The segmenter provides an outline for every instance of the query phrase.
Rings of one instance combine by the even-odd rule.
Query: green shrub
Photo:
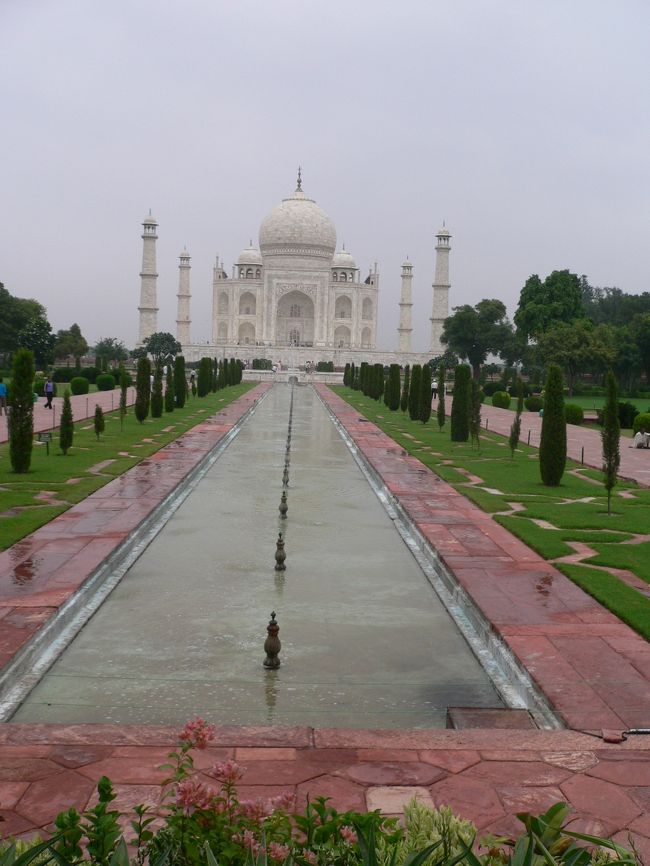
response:
[[[543,400],[541,396],[535,395],[527,397],[524,401],[525,408],[529,411],[535,412],[539,412],[543,407]]]
[[[565,404],[564,408],[565,420],[567,424],[581,425],[584,419],[584,412],[581,406],[574,404]]]
[[[116,385],[115,377],[111,374],[107,373],[103,373],[98,375],[95,382],[98,391],[109,391],[114,389]]]
[[[181,408],[185,405],[187,391],[187,387],[185,367],[185,361],[183,355],[177,355],[174,362],[174,381],[175,399],[176,407]]]
[[[138,360],[136,379],[136,396],[134,409],[136,417],[139,423],[143,423],[149,413],[151,394],[151,385],[150,381],[151,369],[151,364],[148,358],[143,357]]]
[[[510,405],[511,399],[510,395],[504,391],[495,391],[492,396],[492,406],[499,408],[508,409]]]
[[[95,366],[91,367],[84,367],[79,371],[79,375],[87,379],[91,384],[95,384],[97,378],[101,371],[98,367]]]
[[[154,377],[153,386],[151,394],[150,409],[152,418],[158,418],[162,417],[163,409],[163,399],[162,368],[162,364],[157,364],[154,373]]]
[[[76,376],[70,380],[70,390],[73,395],[79,395],[88,394],[89,390],[89,380],[82,376]]]
[[[70,398],[70,392],[67,388],[64,394],[63,405],[60,422],[59,439],[60,448],[65,456],[73,443],[74,433],[74,429],[73,416]],[[87,383],[87,380],[83,379]]]
[[[503,386],[503,381],[486,381],[482,386],[484,394],[489,397],[491,397],[497,392],[502,390]]]
[[[419,420],[423,423],[427,423],[431,416],[432,391],[431,372],[431,367],[428,363],[422,366],[420,390],[419,413]]]
[[[165,385],[164,398],[164,409],[166,413],[173,412],[175,407],[175,395],[174,372],[174,367],[170,364],[168,368]]]
[[[456,367],[455,374],[451,413],[451,440],[455,442],[466,442],[469,437],[469,426],[471,407],[471,374],[470,367],[464,363]]]
[[[211,359],[207,357],[203,357],[200,362],[198,371],[197,382],[197,391],[199,397],[204,397],[210,392],[211,388],[212,374],[211,375],[212,368]],[[226,385],[230,384],[229,381],[228,370],[229,366],[226,358],[223,363],[224,373],[226,381]]]
[[[332,361],[320,361],[317,363],[316,370],[318,372],[334,372],[334,365]]]
[[[566,463],[566,452],[567,448],[566,433],[566,423],[564,415],[563,383],[562,372],[558,365],[550,364],[547,376],[539,453],[540,471],[543,484],[552,487],[560,484]]]
[[[71,379],[78,375],[78,371],[73,367],[59,367],[54,369],[52,376],[53,377],[53,381],[63,383],[69,383]]]
[[[650,432],[650,412],[644,413],[637,414],[634,419],[633,426],[633,432],[636,434],[642,427],[648,432]]]
[[[10,446],[10,458],[12,469],[15,473],[27,473],[30,467],[33,442],[33,394],[34,364],[33,353],[26,349],[19,349],[14,353],[11,380],[10,397],[8,401],[11,411],[8,420],[8,427]]]
[[[623,428],[629,429],[634,427],[635,420],[639,413],[639,411],[636,406],[629,402],[618,402],[619,425]]]
[[[400,400],[400,410],[405,413],[408,406],[410,384],[410,365],[406,365],[405,369],[401,395]]]
[[[100,435],[105,429],[105,420],[102,408],[98,405],[96,405],[94,416],[94,430],[96,434],[97,439],[99,440]]]
[[[46,379],[39,377],[35,377],[33,385],[33,392],[40,396],[44,394],[44,388]],[[56,394],[56,387],[55,389],[55,396]]]
[[[390,364],[390,370],[387,391],[388,408],[392,411],[398,411],[400,404],[400,390],[401,386],[400,375],[400,368],[398,364]]]
[[[408,406],[409,416],[412,421],[419,420],[420,412],[420,399],[421,395],[420,390],[422,374],[422,366],[419,364],[414,364],[411,371],[411,376]]]

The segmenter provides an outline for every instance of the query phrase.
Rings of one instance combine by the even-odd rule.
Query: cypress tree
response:
[[[457,367],[455,371],[454,384],[451,413],[451,441],[460,442],[466,442],[469,437],[469,425],[471,386],[471,371],[469,365],[463,364]]]
[[[420,404],[420,389],[422,374],[422,368],[420,364],[414,364],[412,368],[410,385],[408,406],[409,416],[412,421],[419,420]]]
[[[481,404],[482,390],[478,381],[472,377],[470,384],[470,408],[469,427],[472,444],[476,443],[477,450],[480,450],[481,409]]]
[[[105,421],[103,412],[101,406],[97,404],[95,409],[94,418],[94,429],[98,441],[102,432],[104,432],[105,426]]]
[[[228,385],[233,386],[236,382],[236,368],[235,359],[231,357],[229,362]]]
[[[211,360],[207,356],[200,359],[197,378],[197,393],[200,398],[205,397],[210,392],[211,386]]]
[[[425,363],[422,367],[420,389],[419,412],[419,419],[423,424],[429,421],[431,414],[432,393],[431,382],[431,366]]]
[[[159,362],[155,367],[154,372],[154,378],[153,387],[151,395],[151,418],[158,418],[162,417],[163,411],[163,386],[162,381],[163,377],[162,372],[162,366]]]
[[[12,380],[9,399],[10,411],[8,419],[8,427],[10,446],[10,459],[13,472],[18,473],[27,473],[30,467],[33,443],[33,397],[34,363],[33,353],[26,349],[19,349],[14,353],[12,369]]]
[[[136,378],[136,389],[135,412],[136,417],[139,423],[143,423],[149,413],[151,394],[151,386],[150,382],[151,366],[149,359],[145,357],[138,359]]]
[[[399,408],[400,402],[400,368],[398,364],[391,364],[390,367],[387,391],[388,397],[388,407],[391,411],[395,411]]]
[[[350,366],[349,383],[349,388],[356,389],[356,366],[353,361]]]
[[[516,383],[516,387],[517,403],[515,419],[511,426],[509,438],[509,445],[511,452],[511,459],[514,459],[514,454],[519,442],[521,430],[521,417],[524,405],[524,393],[523,382],[521,378],[517,376]]]
[[[437,421],[440,432],[444,426],[446,418],[445,395],[445,378],[446,372],[445,363],[440,363],[438,370],[438,394],[437,417]]]
[[[73,443],[74,433],[74,429],[73,416],[70,398],[70,391],[66,388],[64,394],[63,404],[60,422],[59,439],[59,444],[62,452],[65,456]]]
[[[350,364],[346,363],[344,370],[343,378],[343,382],[344,386],[349,386]]]
[[[187,387],[185,367],[185,361],[183,355],[177,355],[174,362],[174,387],[176,407],[181,408],[185,405],[187,391]]]
[[[218,362],[216,358],[211,361],[211,390],[214,394],[218,389]]]
[[[367,366],[366,362],[361,362],[359,376],[359,389],[365,396],[366,390],[366,374]]]
[[[120,426],[121,432],[123,429],[124,418],[127,413],[127,397],[128,381],[124,365],[120,362],[119,369],[119,376],[120,398],[119,404]]]
[[[164,399],[164,409],[166,413],[174,412],[175,404],[174,368],[169,363],[167,370],[166,385]]]
[[[383,398],[384,392],[384,369],[383,364],[375,364],[374,367],[375,371],[374,386],[374,396],[375,400],[379,401]]]
[[[223,373],[224,387],[228,387],[230,384],[230,366],[228,358],[223,358]]]
[[[410,365],[406,365],[400,401],[400,410],[405,413],[408,407],[410,384]]]
[[[563,382],[562,372],[558,365],[553,364],[549,366],[545,388],[545,395],[539,454],[541,479],[544,485],[553,487],[560,485],[566,462],[566,423],[564,415]]]
[[[608,504],[608,515],[611,515],[611,498],[612,490],[617,481],[617,475],[620,463],[620,429],[616,380],[611,369],[607,372],[606,383],[606,401],[603,413],[603,425],[601,433],[604,485],[607,492]]]

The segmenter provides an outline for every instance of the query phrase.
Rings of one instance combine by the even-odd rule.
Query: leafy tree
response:
[[[33,437],[33,394],[34,366],[33,353],[27,349],[19,349],[14,353],[12,371],[12,379],[9,402],[11,411],[8,420],[8,427],[10,447],[10,459],[13,472],[18,473],[25,473],[29,471],[31,460]]]
[[[59,439],[59,444],[62,452],[65,456],[73,443],[74,435],[74,426],[72,409],[70,397],[70,390],[66,388],[64,393],[63,404],[60,422]]]
[[[607,324],[618,327],[626,325],[636,316],[650,314],[650,292],[644,292],[640,294],[631,294],[624,292],[619,288],[611,287],[596,288],[589,285],[587,277],[583,275],[580,281],[585,315],[596,324]]]
[[[444,426],[446,418],[445,417],[446,410],[445,403],[445,387],[446,367],[445,363],[441,363],[438,368],[438,395],[437,420],[440,432]]]
[[[56,335],[54,349],[54,353],[57,358],[66,358],[70,356],[74,357],[76,367],[79,368],[81,359],[88,351],[88,343],[82,334],[78,323],[73,323],[68,330],[59,330]]]
[[[173,412],[175,407],[175,396],[174,373],[174,367],[170,364],[168,367],[165,385],[164,402],[164,409],[166,413]]]
[[[401,384],[400,377],[400,368],[398,364],[392,364],[390,366],[388,386],[387,390],[388,398],[388,408],[392,411],[399,409],[400,403],[400,388]]]
[[[471,371],[469,365],[461,364],[456,369],[455,374],[451,413],[451,440],[457,442],[466,442],[469,437],[469,419],[471,403]]]
[[[204,397],[211,391],[211,360],[207,356],[200,359],[197,378],[197,392],[199,397]],[[226,368],[227,360],[226,358],[224,361],[224,368]]]
[[[635,316],[631,324],[631,332],[639,351],[642,368],[645,373],[646,379],[650,383],[650,314],[643,314]]]
[[[46,348],[51,351],[51,330],[45,309],[37,300],[14,297],[0,282],[0,358],[3,363],[7,363],[7,357],[19,348],[26,348],[33,351],[39,347],[30,344],[28,324],[37,321],[43,326],[36,329],[40,339],[44,331],[50,337],[50,341]],[[47,357],[44,361],[37,357],[37,363],[42,364],[47,363]]]
[[[400,402],[400,410],[405,413],[408,407],[410,384],[410,365],[406,365],[404,373],[404,377]]]
[[[562,371],[558,365],[553,364],[549,366],[545,389],[545,395],[539,453],[540,469],[543,485],[554,487],[560,484],[566,463],[567,442],[566,437],[566,424],[564,412],[563,385]]]
[[[469,431],[472,444],[476,443],[477,450],[480,451],[481,410],[483,392],[478,381],[473,377],[469,385],[470,393]]]
[[[640,349],[634,337],[632,325],[611,326],[611,341],[612,347],[616,354],[613,365],[613,369],[620,387],[629,390],[633,390],[638,380],[639,375],[644,366]]]
[[[428,422],[431,416],[432,389],[431,384],[431,366],[427,363],[422,366],[420,387],[419,410],[419,419],[423,424]]]
[[[604,485],[607,492],[608,510],[608,515],[611,515],[611,500],[612,490],[616,484],[618,471],[620,464],[620,430],[617,388],[614,373],[610,370],[607,374],[606,381],[606,401],[603,413],[603,425],[601,433]]]
[[[509,438],[509,445],[511,453],[511,459],[514,459],[514,454],[518,446],[521,432],[521,417],[524,406],[524,390],[522,378],[517,377],[516,387],[517,405],[515,418],[511,426]]]
[[[101,338],[95,345],[92,351],[94,355],[102,361],[102,368],[105,370],[108,364],[124,361],[128,359],[128,353],[123,343],[114,337]]]
[[[420,364],[414,364],[411,371],[411,376],[408,406],[409,416],[412,421],[418,420],[420,412],[420,390],[422,374],[422,368]]]
[[[161,366],[172,362],[173,358],[181,352],[181,344],[168,332],[155,332],[143,341],[143,348],[152,358],[154,367]]]
[[[120,390],[119,412],[120,414],[120,429],[123,430],[123,422],[127,412],[127,402],[128,380],[125,369],[123,364],[120,363],[119,368],[119,379],[118,379]]]
[[[159,364],[154,367],[154,377],[151,395],[150,409],[152,418],[158,418],[162,417],[163,411],[163,377],[162,366]]]
[[[151,363],[147,357],[142,357],[138,360],[136,378],[136,387],[135,414],[138,421],[141,425],[148,416],[149,412],[151,396]]]
[[[573,390],[579,374],[596,366],[605,367],[614,360],[615,352],[609,344],[602,326],[595,328],[586,318],[569,323],[560,322],[555,324],[539,337],[537,345],[537,356],[546,365],[553,363],[558,365],[566,372],[569,396],[573,396]]]
[[[187,389],[185,366],[185,358],[181,355],[177,355],[174,362],[174,380],[175,400],[177,408],[183,408],[185,404]]]
[[[578,276],[566,270],[552,272],[542,282],[538,275],[534,274],[529,277],[521,291],[518,306],[514,316],[514,322],[517,329],[523,336],[537,338],[551,327],[560,322],[569,323],[584,316],[581,284]]]
[[[99,441],[100,434],[104,432],[105,428],[105,420],[103,412],[101,406],[97,404],[95,409],[94,418],[94,428],[96,436]]]
[[[28,320],[18,334],[18,340],[21,347],[29,349],[33,352],[36,363],[40,369],[51,363],[53,359],[53,350],[55,338],[51,331],[51,325],[45,317],[35,316]]]
[[[484,299],[474,306],[464,305],[454,308],[454,314],[444,321],[441,340],[448,345],[450,350],[462,357],[468,359],[472,367],[473,375],[478,381],[481,366],[485,361],[489,353],[500,354],[506,342],[511,339],[512,329],[507,319],[505,306],[499,299]]]

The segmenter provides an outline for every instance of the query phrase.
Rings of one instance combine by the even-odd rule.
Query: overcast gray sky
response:
[[[525,278],[563,268],[587,274],[594,285],[614,285],[633,293],[650,289],[650,2],[643,0],[281,0],[0,0],[0,279],[13,294],[42,301],[56,330],[77,321],[89,341],[116,335],[132,348],[136,339],[142,220],[150,207],[159,222],[158,273],[159,329],[175,332],[178,254],[185,243],[192,256],[192,338],[209,339],[212,263],[217,252],[230,266],[269,210],[294,189],[297,163],[303,166],[304,189],[328,212],[363,272],[377,259],[381,271],[379,347],[395,349],[401,263],[407,253],[414,264],[414,350],[427,348],[436,232],[444,219],[452,234],[451,305],[499,296],[513,313]]]

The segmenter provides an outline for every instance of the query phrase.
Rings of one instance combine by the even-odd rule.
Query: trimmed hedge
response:
[[[504,391],[496,391],[492,396],[492,406],[499,408],[508,409],[510,405],[511,399],[510,395]]]
[[[633,423],[633,432],[636,434],[642,426],[646,431],[646,432],[650,431],[650,412],[646,413],[641,413],[636,416]]]
[[[524,400],[524,404],[527,410],[534,412],[539,412],[543,407],[543,399],[539,395],[534,395],[529,397]]]
[[[81,395],[89,393],[89,380],[81,376],[76,376],[70,380],[70,390],[72,395]]]
[[[564,409],[565,419],[566,423],[577,425],[582,424],[584,419],[584,412],[581,406],[574,404],[565,404]]]
[[[115,377],[111,374],[107,373],[103,373],[98,375],[96,379],[96,385],[98,391],[109,391],[114,389],[116,385]]]

